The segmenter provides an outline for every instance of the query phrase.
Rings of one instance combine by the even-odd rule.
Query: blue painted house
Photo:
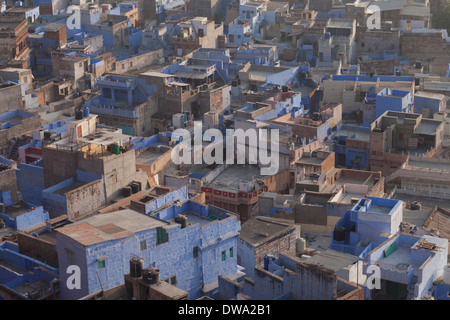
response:
[[[424,117],[432,119],[434,114],[440,112],[444,111],[446,109],[446,105],[449,98],[442,94],[435,93],[423,91],[419,91],[414,94],[414,113],[418,113],[423,115]]]
[[[8,293],[8,297],[3,296],[3,292],[13,293],[17,300],[22,299],[44,299],[57,294],[57,289],[58,269],[52,267],[42,262],[19,253],[19,249],[17,244],[10,242],[4,242],[0,244],[0,282],[4,287],[0,292],[0,301],[10,297]]]
[[[408,91],[398,90],[392,90],[388,88],[385,88],[378,92],[376,98],[376,103],[375,118],[373,121],[379,117],[385,112],[389,110],[390,111],[404,112],[411,113],[413,109],[413,105],[412,101],[413,97],[412,92]]]
[[[369,153],[370,131],[370,127],[345,124],[338,127],[337,131],[333,134],[332,138],[334,141],[333,150],[335,153],[335,157],[336,165],[356,169],[364,169],[369,167]]]
[[[105,290],[124,284],[124,275],[130,272],[130,259],[138,256],[144,260],[144,268],[154,266],[160,270],[160,278],[167,281],[188,292],[190,300],[206,295],[208,290],[213,290],[219,275],[229,276],[238,273],[237,258],[237,240],[240,228],[236,216],[216,207],[202,205],[189,200],[163,207],[149,214],[128,209],[97,215],[58,229],[56,235],[58,259],[61,276],[61,299],[76,299],[97,291],[101,289]],[[78,265],[81,271],[81,288],[71,290],[65,285],[69,276],[66,272],[69,265]],[[180,214],[186,217],[185,223],[180,223],[175,218]]]
[[[403,209],[401,200],[397,200],[382,198],[369,197],[362,198],[354,205],[352,209],[348,210],[342,219],[337,222],[332,233],[332,240],[330,244],[331,249],[359,256],[372,243],[378,243],[380,240],[380,235],[384,233],[392,236],[399,231],[400,224],[403,218]]]
[[[445,268],[447,264],[448,244],[448,239],[425,235],[419,236],[410,234],[400,233],[390,238],[379,245],[363,256],[365,262],[363,268],[366,274],[368,266],[375,265],[380,268],[380,286],[378,290],[370,292],[372,299],[417,300],[426,299],[426,296],[432,296],[434,291],[442,300],[440,289],[436,292],[433,283],[443,276]]]

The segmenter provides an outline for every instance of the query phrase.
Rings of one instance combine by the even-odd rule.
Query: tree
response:
[[[432,15],[431,20],[432,28],[437,29],[446,29],[450,34],[450,4],[448,3],[441,3],[440,9],[438,10]]]

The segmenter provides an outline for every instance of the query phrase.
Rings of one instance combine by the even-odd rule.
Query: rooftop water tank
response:
[[[142,273],[143,278],[143,282],[147,284],[155,284],[159,282],[159,269],[153,267],[149,267],[149,268],[143,270]]]
[[[450,285],[450,264],[448,264],[445,268],[444,266],[443,275],[443,282],[448,285]]]
[[[296,252],[298,255],[302,255],[306,250],[306,242],[304,238],[300,238],[296,239]]]
[[[130,276],[134,277],[135,278],[141,277],[143,268],[143,259],[135,257],[133,257],[130,261]]]

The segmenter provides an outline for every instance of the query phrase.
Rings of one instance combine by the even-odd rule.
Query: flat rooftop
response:
[[[86,246],[101,242],[118,240],[119,239],[129,237],[140,231],[151,229],[162,226],[166,226],[168,223],[147,215],[142,214],[131,209],[126,209],[114,212],[95,215],[69,225],[56,229],[60,233],[65,235]]]
[[[75,181],[69,185],[55,191],[54,193],[59,195],[63,195],[84,185],[88,183],[81,181]]]
[[[336,134],[336,137],[347,137],[347,139],[350,139],[360,141],[369,142],[370,140],[370,131],[364,132],[366,131],[355,130],[357,129],[353,130],[350,128],[340,129]]]
[[[14,204],[5,208],[5,215],[6,215],[13,219],[16,217],[21,215],[29,211],[31,211],[30,210],[26,204],[22,202],[20,202],[15,204]]]
[[[412,167],[416,167],[430,169],[435,169],[439,170],[450,171],[450,162],[443,162],[445,161],[438,162],[434,162],[423,160],[424,161],[418,160],[414,160],[410,158],[408,162],[407,166]]]
[[[435,120],[427,119],[422,119],[414,131],[415,134],[430,135],[436,135],[436,131],[437,129],[443,122]]]
[[[150,165],[157,159],[165,153],[156,150],[148,149],[139,154],[136,158],[136,164],[145,165]]]
[[[312,258],[300,259],[304,262],[308,264],[321,265],[325,266],[330,269],[336,272],[353,264],[359,261],[359,257],[349,254],[329,249],[321,252],[311,257]]]
[[[263,217],[257,217],[246,222],[241,226],[240,236],[239,237],[243,240],[255,247],[259,246],[275,237],[276,237],[292,228],[293,227],[286,223],[282,223]]]
[[[241,182],[247,183],[263,177],[260,173],[260,169],[255,165],[232,165],[227,168],[214,179],[207,187],[225,191],[233,192],[235,193],[241,191],[239,188]]]

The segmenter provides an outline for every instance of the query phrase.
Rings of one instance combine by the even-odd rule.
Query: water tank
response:
[[[111,153],[116,154],[118,155],[120,152],[120,148],[118,144],[115,144],[111,145]]]
[[[141,277],[143,268],[143,259],[135,257],[133,257],[130,261],[130,276],[134,277],[135,278]]]
[[[270,261],[272,261],[276,260],[276,257],[272,254],[266,254],[264,257],[264,269],[267,270],[268,270],[268,268]]]
[[[143,282],[147,284],[155,284],[159,282],[159,269],[153,267],[149,267],[149,268],[143,270],[142,272]]]
[[[129,186],[122,188],[122,193],[124,197],[128,197],[132,195],[132,190],[130,186]]]
[[[312,115],[312,120],[317,121],[319,121],[321,118],[321,114],[318,112],[314,112]]]
[[[300,255],[301,255],[305,252],[306,248],[306,242],[304,238],[298,238],[296,241],[296,253]]]
[[[346,230],[344,227],[340,226],[341,227],[336,227],[334,230],[334,240],[337,241],[343,241],[345,240],[345,236]]]
[[[79,120],[83,119],[84,115],[83,111],[81,110],[76,110],[75,113],[75,119],[78,120]]]
[[[139,192],[139,185],[136,183],[131,183],[130,185],[132,193],[133,194],[134,194],[138,192]]]
[[[448,285],[450,285],[450,264],[445,267],[444,266],[443,273],[443,282]]]
[[[175,218],[175,222],[181,224],[181,227],[182,229],[186,227],[187,225],[188,220],[186,216],[184,215],[178,214]]]
[[[83,112],[83,116],[85,117],[89,117],[90,111],[88,107],[84,107]]]

